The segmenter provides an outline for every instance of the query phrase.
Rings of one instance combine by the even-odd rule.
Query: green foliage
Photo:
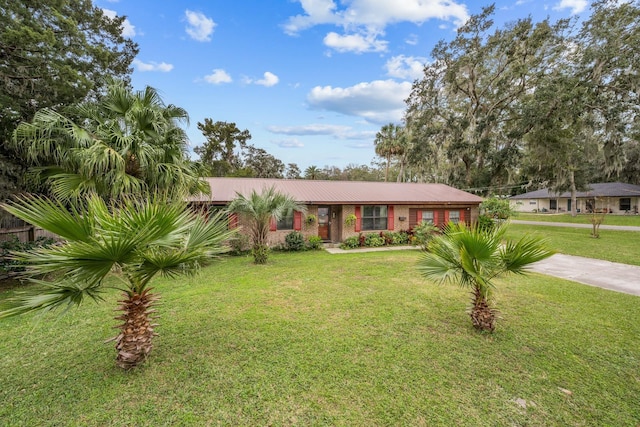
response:
[[[511,207],[510,203],[508,199],[493,196],[485,199],[480,205],[480,214],[492,218],[500,220],[506,220],[517,214]]]
[[[290,210],[302,212],[306,212],[306,207],[296,201],[292,198],[277,191],[274,187],[269,187],[258,194],[254,189],[248,197],[238,193],[236,198],[228,205],[229,211],[237,213],[245,218],[249,223],[248,227],[252,244],[254,260],[256,264],[264,264],[268,258],[269,248],[267,244],[271,221],[277,221]]]
[[[344,222],[345,225],[350,227],[356,224],[357,218],[355,215],[356,214],[350,214],[346,216]]]
[[[477,226],[480,230],[488,232],[492,231],[496,226],[496,222],[492,217],[485,215],[480,215],[478,218]]]
[[[424,221],[414,227],[413,231],[413,235],[412,244],[417,245],[421,247],[426,250],[430,241],[440,232],[439,228],[435,226],[430,222]]]
[[[489,231],[482,230],[477,227],[469,228],[465,225],[449,223],[442,235],[435,238],[428,244],[428,251],[424,252],[419,261],[419,271],[428,279],[443,283],[454,283],[471,290],[472,296],[472,305],[470,312],[473,325],[480,330],[493,331],[497,312],[491,306],[492,293],[496,285],[495,278],[510,273],[524,275],[528,265],[551,256],[553,252],[547,249],[543,241],[536,237],[526,236],[516,242],[510,241],[504,242],[503,238],[506,232],[506,224]]]
[[[74,120],[50,109],[39,110],[31,123],[23,123],[16,129],[13,143],[33,164],[47,165],[30,169],[38,178],[50,184],[52,193],[59,199],[68,200],[82,199],[93,192],[105,198],[118,198],[122,194],[140,194],[162,192],[181,198],[189,193],[208,192],[209,188],[205,182],[201,181],[186,155],[187,139],[185,132],[177,125],[183,121],[189,121],[185,110],[172,105],[165,105],[155,89],[148,87],[141,91],[133,92],[121,81],[112,81],[100,101],[89,103],[75,110],[75,115],[80,119]]]
[[[366,234],[365,237],[364,242],[364,246],[371,247],[377,247],[384,246],[386,242],[385,241],[384,237],[378,234]]]
[[[312,250],[316,250],[321,248],[323,240],[320,236],[309,236],[308,241],[308,248]]]
[[[87,298],[100,300],[105,277],[114,273],[122,278],[122,285],[130,292],[140,293],[146,290],[150,281],[158,274],[174,277],[180,274],[192,274],[202,265],[227,249],[223,243],[234,233],[227,230],[226,214],[222,211],[207,220],[200,215],[186,209],[186,202],[178,201],[171,202],[155,197],[139,200],[128,198],[108,204],[94,194],[81,205],[72,205],[71,209],[59,202],[40,197],[26,196],[2,207],[17,217],[58,235],[64,239],[60,244],[16,253],[14,259],[26,265],[26,273],[31,277],[40,277],[55,273],[57,278],[38,294],[26,295],[16,301],[14,307],[0,313],[0,317],[15,315],[37,310],[45,311],[79,304]]]
[[[340,246],[341,249],[352,249],[356,248],[360,246],[360,240],[358,236],[351,236],[344,239]]]
[[[0,44],[2,53],[0,57],[0,176],[0,200],[5,200],[8,193],[13,193],[25,184],[22,179],[26,167],[29,163],[23,153],[10,148],[8,143],[14,130],[21,121],[30,121],[38,109],[49,108],[65,108],[88,99],[101,96],[106,76],[129,79],[131,63],[138,52],[137,44],[122,35],[122,24],[125,17],[108,18],[102,9],[87,0],[56,1],[35,0],[27,2],[3,1],[0,7]]]
[[[0,242],[0,275],[7,274],[11,274],[17,272],[21,272],[25,270],[25,263],[12,257],[12,252],[19,252],[30,251],[39,248],[45,248],[50,246],[56,242],[54,239],[45,237],[38,237],[36,240],[27,242],[21,242],[16,235],[13,238],[5,241]]]
[[[305,249],[305,240],[303,235],[298,231],[293,231],[285,236],[285,244],[286,250],[291,251],[300,251]]]
[[[317,221],[317,216],[312,214],[310,214],[305,217],[305,223],[307,226],[311,226],[315,224]]]
[[[268,259],[270,250],[268,246],[264,245],[257,245],[252,248],[251,252],[254,259],[254,264],[266,264]]]
[[[238,170],[242,167],[242,162],[237,153],[247,146],[247,141],[251,139],[251,133],[247,130],[242,131],[232,122],[228,122],[218,121],[214,123],[211,118],[205,118],[204,123],[198,122],[197,126],[207,140],[204,145],[195,147],[194,152],[200,156],[200,162],[208,169],[210,176],[226,176]]]
[[[236,255],[241,255],[245,253],[250,250],[251,246],[250,245],[250,241],[249,237],[245,234],[239,232],[234,234],[234,236],[229,239],[228,243],[231,250],[231,254]]]

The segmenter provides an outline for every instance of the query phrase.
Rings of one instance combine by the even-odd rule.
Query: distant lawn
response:
[[[107,304],[88,304],[62,318],[16,318],[0,321],[0,364],[3,369],[0,385],[0,426],[108,426],[223,425],[452,426],[637,426],[640,422],[640,339],[640,298],[539,275],[528,278],[513,277],[499,283],[497,297],[503,318],[492,336],[473,331],[466,313],[469,293],[454,286],[440,286],[423,281],[415,272],[418,251],[335,254],[323,253],[275,254],[267,266],[254,266],[248,258],[228,258],[197,277],[181,281],[159,279],[156,288],[162,295],[160,336],[150,360],[142,369],[126,373],[115,368],[113,346],[101,343],[113,334],[115,293],[106,295]],[[0,299],[13,294],[5,290]]]
[[[510,224],[507,236],[513,239],[519,238],[526,233],[535,234],[545,238],[549,241],[549,246],[561,253],[587,257],[634,265],[640,265],[640,251],[639,247],[640,237],[640,232],[635,232],[612,230],[600,230],[600,238],[596,239],[591,237],[591,229],[581,228],[542,226],[523,224]]]
[[[541,214],[519,213],[513,218],[517,220],[530,221],[557,222],[591,224],[590,219],[591,215],[587,214],[579,214],[575,217],[572,217],[571,214],[566,213],[558,214]],[[615,215],[607,214],[603,224],[612,225],[640,226],[640,215]]]

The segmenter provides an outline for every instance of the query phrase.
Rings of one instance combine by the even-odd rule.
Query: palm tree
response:
[[[249,224],[249,229],[252,242],[252,252],[255,264],[263,264],[267,262],[269,249],[268,242],[268,235],[272,221],[277,222],[289,212],[293,211],[306,212],[306,207],[300,204],[289,196],[276,191],[273,186],[258,193],[253,189],[248,198],[239,193],[235,199],[228,206],[229,211],[236,213],[243,216]]]
[[[83,206],[67,208],[63,203],[36,196],[26,196],[2,207],[14,215],[30,223],[57,234],[64,240],[53,246],[15,254],[15,258],[25,263],[31,281],[44,286],[40,291],[14,301],[14,307],[0,313],[0,318],[35,311],[47,311],[81,304],[85,299],[100,300],[102,291],[111,286],[122,290],[123,296],[117,309],[121,312],[118,317],[120,333],[114,338],[117,351],[116,364],[125,369],[133,368],[145,360],[153,348],[152,340],[155,335],[155,306],[160,296],[151,292],[150,282],[158,274],[172,277],[182,274],[193,274],[199,267],[226,250],[225,242],[232,234],[227,228],[226,216],[223,212],[209,219],[187,208],[183,202],[172,202],[152,197],[137,202],[131,197],[108,204],[100,197],[94,195],[89,197]],[[38,278],[51,276],[55,277],[51,283]],[[109,276],[114,276],[119,280],[104,280]]]
[[[52,194],[59,199],[78,199],[89,193],[96,193],[106,198],[118,197],[121,193],[134,193],[188,189],[191,193],[204,192],[208,189],[187,157],[187,136],[178,124],[189,121],[186,111],[173,105],[165,105],[155,89],[149,87],[134,93],[122,81],[112,81],[102,99],[75,108],[72,112],[76,120],[64,116],[50,109],[44,109],[36,113],[32,122],[20,124],[14,133],[13,143],[16,148],[23,151],[30,163],[41,166],[32,168],[33,173],[50,184]]]
[[[374,142],[376,155],[380,156],[386,160],[385,175],[385,182],[388,181],[389,169],[391,161],[393,157],[406,151],[404,147],[403,133],[404,131],[403,127],[391,123],[386,125],[382,126],[381,130],[377,133]]]
[[[510,273],[525,274],[527,266],[550,256],[554,253],[544,247],[544,242],[537,238],[526,236],[516,242],[509,241],[503,244],[503,238],[506,231],[507,223],[488,231],[475,227],[469,228],[462,224],[450,223],[445,229],[443,234],[430,242],[428,249],[421,257],[418,268],[425,277],[442,283],[453,282],[471,289],[472,301],[470,315],[474,327],[484,331],[494,331],[497,311],[491,307],[491,297],[495,287],[494,280],[498,276]]]
[[[313,165],[306,168],[304,174],[305,179],[311,180],[315,180],[319,177],[321,170],[316,166]]]

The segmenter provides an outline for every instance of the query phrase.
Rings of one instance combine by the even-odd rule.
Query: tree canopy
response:
[[[123,17],[109,18],[89,0],[35,0],[27,2],[0,0],[0,114],[0,200],[21,187],[21,176],[27,164],[21,154],[11,149],[7,143],[18,124],[23,121],[30,121],[37,112],[44,108],[61,109],[98,96],[104,85],[104,76],[127,79],[132,70],[130,66],[138,50],[137,45],[122,34]]]

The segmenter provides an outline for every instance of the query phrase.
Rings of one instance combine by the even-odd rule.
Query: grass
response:
[[[550,214],[519,213],[513,218],[517,220],[530,221],[555,222],[572,223],[587,224],[591,224],[591,214],[579,214],[575,217],[572,217],[570,213]],[[608,225],[635,226],[640,226],[640,215],[606,215],[603,224]]]
[[[545,226],[522,224],[510,224],[507,236],[512,239],[517,239],[528,233],[541,236],[548,240],[549,246],[558,252],[570,255],[575,255],[634,265],[640,265],[640,259],[638,245],[640,238],[640,232],[636,232],[600,229],[600,238],[591,238],[591,228],[580,228]]]
[[[640,381],[639,298],[539,275],[502,279],[496,297],[503,317],[494,335],[475,333],[465,312],[470,295],[456,286],[434,285],[416,275],[417,251],[329,254],[322,252],[272,255],[267,266],[254,266],[248,257],[228,258],[189,280],[158,280],[156,288],[162,295],[160,336],[148,364],[130,373],[115,369],[113,346],[101,342],[113,334],[116,294],[107,293],[104,305],[87,304],[61,318],[31,316],[2,320],[0,331],[0,364],[4,370],[0,388],[0,425],[31,426],[293,425],[532,426],[638,425],[640,421]],[[14,291],[5,291],[0,298],[8,297]]]

